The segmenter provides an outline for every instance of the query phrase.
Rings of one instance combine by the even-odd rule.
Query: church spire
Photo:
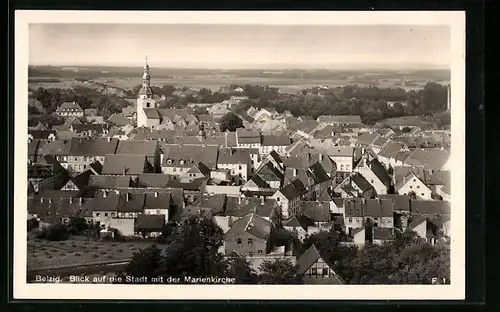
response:
[[[146,54],[145,58],[145,62],[144,71],[142,79],[142,87],[139,94],[140,95],[148,97],[151,97],[152,95],[151,85],[150,81],[151,77],[150,78],[148,59]]]

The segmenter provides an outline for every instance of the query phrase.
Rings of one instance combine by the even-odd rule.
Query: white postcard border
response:
[[[302,12],[276,11],[261,12],[183,11],[169,12],[105,11],[15,11],[15,96],[14,227],[14,244],[13,289],[14,299],[160,299],[208,300],[213,299],[298,300],[358,300],[465,299],[465,11],[410,11]],[[451,27],[451,54],[452,150],[450,162],[452,175],[451,260],[451,285],[261,285],[257,286],[245,285],[113,285],[79,284],[26,284],[26,264],[27,248],[26,244],[27,190],[27,138],[28,42],[29,23],[149,23],[153,24],[170,23],[188,24],[195,23],[227,24],[308,25],[332,24],[343,25],[351,24],[366,25],[374,24],[395,25],[447,25]]]

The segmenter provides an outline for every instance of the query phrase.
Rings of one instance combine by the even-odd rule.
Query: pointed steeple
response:
[[[140,91],[139,92],[139,96],[144,96],[148,98],[152,98],[153,93],[152,92],[150,81],[151,77],[150,76],[147,55],[146,55],[145,59],[146,63],[145,61],[144,71],[142,79],[142,86]]]

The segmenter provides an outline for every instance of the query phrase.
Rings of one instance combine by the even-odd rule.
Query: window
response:
[[[375,180],[371,179],[371,183],[374,183],[374,181]]]
[[[242,168],[241,164],[240,166],[239,164],[238,169],[241,170]]]
[[[240,247],[241,246],[242,242],[241,238],[239,238],[237,239],[237,243]]]
[[[413,179],[413,182],[416,182],[416,179]]]
[[[108,215],[108,213],[104,213],[104,216],[107,217]]]
[[[253,242],[252,238],[248,238],[248,246],[252,247],[253,243]]]
[[[424,196],[424,193],[421,193],[421,196]]]
[[[419,189],[419,186],[417,184],[416,188]]]
[[[352,223],[352,217],[349,217],[348,220],[349,223]]]
[[[263,250],[258,250],[258,254],[263,254]]]
[[[317,276],[317,268],[312,268],[311,271],[311,275]]]
[[[115,217],[115,213],[111,213],[111,217]]]
[[[324,268],[323,270],[322,268],[322,274],[323,276],[327,276],[328,274],[328,268]]]
[[[99,217],[100,215],[101,214],[97,212],[96,215],[96,217]]]
[[[174,169],[171,171],[176,172],[176,168],[172,168]]]
[[[409,188],[412,189],[412,186],[410,184]]]
[[[278,203],[280,200],[280,198],[278,197],[276,199]]]

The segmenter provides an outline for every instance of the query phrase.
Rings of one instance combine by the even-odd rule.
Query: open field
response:
[[[161,78],[156,78],[152,77],[152,84],[159,86],[166,85],[172,85],[178,87],[182,87],[186,86],[198,90],[202,88],[210,89],[217,92],[221,86],[225,86],[231,84],[249,84],[266,85],[279,88],[281,92],[288,93],[296,93],[308,88],[320,85],[327,85],[331,87],[350,85],[368,86],[370,84],[347,80],[322,80],[282,78],[241,78],[235,77],[227,78],[223,78],[219,76],[195,77]],[[54,88],[69,89],[77,86],[96,87],[96,85],[78,81],[72,78],[59,78],[60,82],[48,82],[40,81],[32,82],[28,84],[31,89],[44,88]],[[132,88],[142,83],[141,76],[132,78],[120,77],[100,77],[91,80],[98,82],[104,83],[110,86],[127,89]],[[387,79],[378,81],[375,85],[380,88],[393,88],[402,86],[399,80],[395,80]],[[424,85],[426,81],[418,81],[410,88],[418,88]]]
[[[95,241],[81,237],[76,237],[69,240],[57,242],[38,239],[28,239],[27,246],[27,262],[28,270],[76,264],[85,264],[91,262],[127,260],[131,258],[134,252],[136,252],[151,245],[151,242],[117,242]]]

